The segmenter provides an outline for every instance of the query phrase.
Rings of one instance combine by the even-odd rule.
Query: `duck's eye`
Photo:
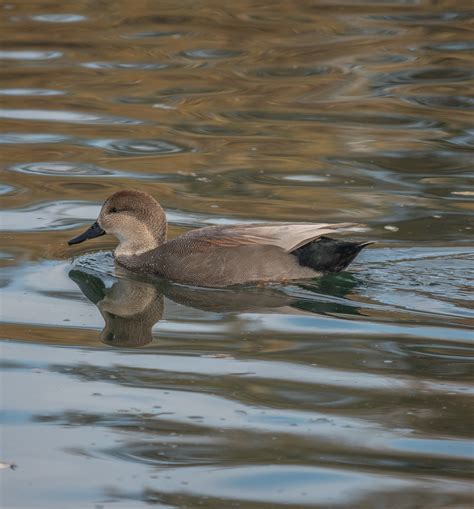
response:
[[[116,207],[114,207],[110,209],[109,212],[112,213],[117,213],[118,211]]]

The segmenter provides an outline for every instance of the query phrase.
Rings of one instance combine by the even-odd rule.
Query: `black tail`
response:
[[[298,260],[301,265],[310,267],[319,272],[338,272],[346,268],[355,258],[361,250],[373,242],[363,242],[361,243],[337,240],[323,236],[309,243],[291,252],[291,254],[297,256]]]

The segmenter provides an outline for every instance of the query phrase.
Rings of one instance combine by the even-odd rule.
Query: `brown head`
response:
[[[167,225],[165,213],[159,203],[150,195],[141,191],[125,190],[114,193],[108,198],[103,205],[97,221],[87,231],[75,238],[70,240],[68,244],[76,244],[104,234],[111,234],[120,241],[115,251],[115,256],[126,256],[137,255],[155,248],[166,241],[167,231]]]

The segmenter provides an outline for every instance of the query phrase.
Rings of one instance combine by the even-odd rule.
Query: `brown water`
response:
[[[152,1],[42,2],[25,0],[1,3],[0,139],[3,176],[1,234],[2,294],[1,393],[3,405],[0,462],[1,508],[276,508],[468,508],[472,501],[472,380],[471,347],[474,334],[473,110],[472,2],[446,1],[156,2]],[[365,251],[348,272],[301,284],[222,291],[200,290],[141,280],[115,268],[107,251],[115,244],[108,236],[69,249],[65,242],[96,218],[101,201],[114,190],[133,187],[151,192],[166,207],[173,235],[197,226],[248,221],[361,221],[370,229],[351,238],[376,240],[379,244]]]

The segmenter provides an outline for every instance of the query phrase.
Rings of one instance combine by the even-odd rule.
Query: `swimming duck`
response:
[[[153,275],[184,284],[208,287],[222,287],[244,284],[255,284],[314,278],[326,272],[337,272],[346,268],[363,248],[372,242],[351,242],[332,239],[326,235],[345,230],[358,225],[353,223],[323,224],[246,224],[206,227],[189,231],[172,240],[167,240],[167,224],[165,212],[157,201],[148,193],[132,190],[125,190],[114,193],[106,200],[95,223],[83,233],[67,242],[71,245],[106,234],[114,235],[120,241],[114,252],[115,261],[132,271]]]

